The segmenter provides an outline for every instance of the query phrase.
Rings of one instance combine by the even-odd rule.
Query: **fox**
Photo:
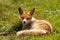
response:
[[[18,12],[20,16],[19,17],[21,21],[23,26],[21,31],[19,31],[15,34],[19,37],[19,36],[30,35],[42,35],[51,33],[53,28],[52,27],[52,26],[48,21],[44,20],[39,20],[33,17],[33,14],[35,10],[35,8],[33,8],[33,9],[29,11],[24,11],[20,6],[18,9]]]

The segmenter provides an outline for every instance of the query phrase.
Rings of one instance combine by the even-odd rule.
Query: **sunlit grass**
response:
[[[16,34],[14,34],[6,36],[0,36],[0,40],[60,40],[60,0],[0,0],[0,32],[6,32],[13,31],[17,31],[21,29],[21,25],[22,26],[19,18],[18,7],[22,7],[23,10],[32,10],[30,9],[35,8],[35,10],[34,17],[38,19],[43,19],[48,21],[52,24],[53,28],[53,32],[52,33],[48,35],[36,36],[30,36],[32,35],[23,37],[18,38],[17,39]],[[18,30],[18,28],[19,28],[19,29]]]

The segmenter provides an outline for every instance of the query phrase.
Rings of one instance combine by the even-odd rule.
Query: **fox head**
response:
[[[23,24],[27,24],[31,22],[32,17],[35,10],[35,8],[34,8],[30,11],[23,11],[21,7],[18,8],[18,9],[20,16],[20,18]]]

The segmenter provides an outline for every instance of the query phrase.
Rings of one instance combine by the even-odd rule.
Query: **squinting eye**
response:
[[[24,19],[24,17],[20,17],[23,19]]]
[[[28,21],[30,18],[27,18]]]

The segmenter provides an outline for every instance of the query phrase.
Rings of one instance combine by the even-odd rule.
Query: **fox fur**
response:
[[[33,17],[33,14],[35,10],[35,8],[34,8],[30,11],[23,11],[21,7],[18,8],[18,9],[20,16],[20,18],[22,22],[23,26],[22,30],[17,32],[17,36],[30,35],[37,35],[48,34],[52,32],[52,26],[48,21],[44,20],[39,20]]]

